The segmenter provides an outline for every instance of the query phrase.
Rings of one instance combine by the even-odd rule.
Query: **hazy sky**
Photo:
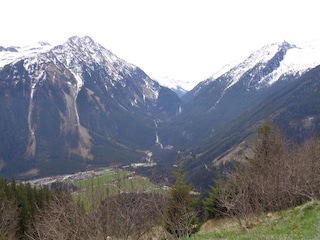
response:
[[[76,35],[81,36],[88,35],[121,58],[138,66],[155,79],[167,76],[179,80],[198,82],[204,80],[232,60],[243,60],[256,50],[266,44],[285,40],[292,43],[320,38],[320,32],[319,28],[320,18],[317,0],[290,1],[284,0],[113,0],[10,0],[1,3],[0,26],[0,46],[8,47],[14,45],[23,46],[39,41],[47,41],[53,45],[62,43],[72,36]]]

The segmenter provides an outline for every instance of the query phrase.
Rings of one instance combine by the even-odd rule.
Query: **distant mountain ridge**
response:
[[[270,85],[279,80],[282,75],[302,73],[312,68],[316,67],[319,63],[318,57],[320,50],[320,40],[313,40],[313,41],[302,43],[298,45],[291,44],[285,41],[281,43],[274,43],[263,46],[263,47],[250,55],[247,59],[231,68],[227,68],[219,74],[202,82],[206,84],[215,80],[224,74],[228,74],[230,81],[227,86],[228,88],[237,82],[247,74],[250,74],[251,78],[248,82],[249,83],[248,88],[256,83],[255,88],[259,88]],[[254,79],[260,79],[255,83]]]
[[[25,46],[23,47],[19,47],[15,46],[7,47],[0,46],[0,69],[5,65],[12,62],[13,61],[26,56],[39,53],[48,51],[50,49],[54,47],[49,44],[50,43],[44,42],[37,42],[37,43],[30,45]],[[157,79],[154,81],[158,81],[162,86],[167,87],[175,92],[180,96],[184,95],[184,94],[188,91],[181,86],[181,85],[186,83],[181,81],[177,81],[168,77]],[[108,53],[112,54],[110,51]]]
[[[158,78],[157,80],[160,84],[169,88],[174,91],[177,95],[181,97],[182,96],[188,92],[189,91],[182,87],[182,85],[188,84],[185,82],[173,79],[167,76],[167,77],[162,78]]]
[[[242,62],[227,65],[211,77],[201,82],[189,92],[178,96],[173,86],[163,86],[149,76],[140,68],[119,58],[89,37],[74,37],[69,38],[65,43],[56,46],[40,43],[35,47],[19,48],[0,48],[0,172],[6,176],[15,175],[21,176],[44,175],[82,170],[89,166],[103,166],[117,163],[126,164],[142,161],[155,161],[173,166],[178,150],[187,154],[186,167],[194,170],[192,174],[201,173],[201,177],[210,176],[211,163],[249,136],[236,131],[240,128],[242,132],[253,134],[252,128],[266,117],[280,116],[281,110],[287,108],[280,102],[273,101],[270,105],[279,106],[266,114],[266,103],[281,92],[281,99],[297,98],[298,94],[284,90],[301,79],[305,81],[304,75],[320,64],[320,41],[315,41],[302,45],[296,45],[286,42],[269,44],[255,52]],[[294,105],[284,118],[272,118],[281,123],[288,121],[297,129],[311,117],[313,126],[317,126],[317,115],[309,102],[313,100],[317,103],[317,95],[309,93],[312,89],[309,84],[317,88],[316,81],[318,77],[316,70],[312,75],[315,79],[311,82],[306,82],[305,88],[312,98],[306,98],[304,105],[310,110],[307,115],[299,114],[300,120],[295,119],[294,109],[302,109]],[[201,168],[210,169],[204,173]],[[262,104],[265,109],[258,109]],[[300,104],[292,100],[295,105]]]
[[[264,46],[252,54],[242,62],[238,64],[233,63],[229,66],[225,66],[222,70],[210,78],[199,83],[188,95],[197,95],[202,87],[215,81],[219,81],[225,83],[225,89],[228,89],[238,82],[247,78],[246,82],[248,90],[252,87],[258,89],[269,86],[279,80],[283,79],[287,75],[300,75],[306,71],[317,66],[319,63],[318,56],[320,52],[320,40],[316,40],[304,43],[299,46],[291,44],[285,41],[281,43],[275,43]]]
[[[201,82],[194,88],[183,96],[182,99],[185,103],[182,107],[182,114],[177,117],[176,121],[179,126],[171,136],[166,134],[166,140],[171,144],[175,144],[184,143],[192,141],[194,143],[212,135],[212,132],[217,130],[225,125],[243,112],[253,107],[261,101],[272,95],[276,91],[280,89],[304,74],[307,70],[311,69],[320,64],[320,42],[316,41],[299,46],[284,42],[280,43],[275,43],[267,45],[252,54],[241,63],[226,68],[217,75]],[[164,132],[169,132],[165,127]],[[164,135],[161,139],[165,139]]]
[[[37,42],[37,43],[30,45],[22,47],[13,46],[9,47],[4,47],[0,46],[0,69],[5,65],[10,63],[20,58],[25,57],[25,56],[39,53],[44,52],[48,50],[52,47],[49,43],[45,42]]]

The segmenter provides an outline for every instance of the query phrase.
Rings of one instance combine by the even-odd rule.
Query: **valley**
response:
[[[294,137],[302,140],[312,133],[319,135],[319,114],[315,103],[319,98],[317,94],[318,84],[317,54],[320,50],[320,45],[317,41],[299,46],[289,42],[272,43],[262,47],[241,62],[234,63],[196,85],[193,89],[181,96],[150,77],[140,68],[121,59],[88,36],[82,37],[73,36],[60,45],[52,46],[40,42],[31,48],[4,48],[0,53],[1,64],[0,73],[1,114],[0,129],[0,157],[1,165],[0,174],[8,178],[15,176],[25,181],[29,178],[50,176],[82,171],[89,167],[111,166],[116,162],[122,165],[129,165],[140,162],[143,166],[147,160],[161,173],[170,169],[177,163],[179,153],[183,153],[185,170],[192,170],[188,180],[198,189],[207,189],[219,168],[218,160],[222,158],[227,165],[235,160],[228,153],[247,145],[257,129],[265,119],[270,119],[282,128],[288,138]],[[307,125],[305,119],[312,119]]]
[[[0,73],[0,240],[178,240],[299,239],[320,240],[320,39],[318,2],[252,1],[60,1],[21,1],[1,2]]]

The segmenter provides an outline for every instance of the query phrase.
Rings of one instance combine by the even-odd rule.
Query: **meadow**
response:
[[[87,211],[91,210],[96,209],[100,206],[101,202],[106,199],[107,196],[115,195],[119,193],[148,192],[161,191],[161,189],[156,185],[150,182],[147,178],[140,176],[136,176],[134,172],[123,170],[118,171],[110,169],[107,169],[102,173],[94,177],[82,180],[72,183],[78,189],[72,194],[74,199],[79,201],[84,207]]]

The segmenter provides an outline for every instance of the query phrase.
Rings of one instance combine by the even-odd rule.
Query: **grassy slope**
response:
[[[221,239],[272,239],[288,239],[292,240],[297,239],[320,239],[320,202],[311,201],[298,207],[277,213],[260,216],[259,219],[251,229],[241,229],[233,220],[227,219],[223,219],[212,221],[203,226],[203,229],[197,234],[188,239],[190,240]]]

